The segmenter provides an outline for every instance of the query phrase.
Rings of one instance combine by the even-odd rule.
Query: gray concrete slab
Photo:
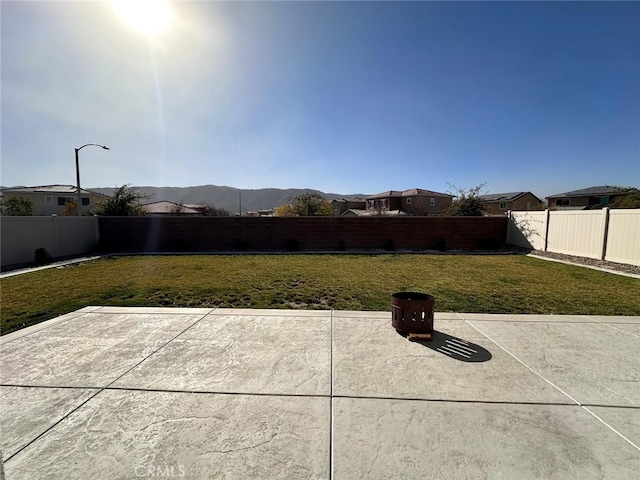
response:
[[[572,315],[541,315],[519,314],[492,314],[470,313],[458,313],[458,318],[466,320],[500,322],[532,322],[555,323],[598,323],[601,321],[596,318],[588,316]]]
[[[27,448],[5,463],[6,478],[14,480],[61,479],[110,479],[168,477],[195,479],[224,478],[238,478],[325,479],[329,477],[329,432],[330,398],[279,397],[127,391],[109,390],[101,393]]]
[[[13,387],[1,386],[0,391],[0,403],[2,407],[0,411],[0,449],[4,458],[8,458],[49,429],[83,403],[98,392],[98,390],[90,389],[57,388]]]
[[[87,313],[94,311],[101,307],[86,307],[73,312],[72,312],[38,324],[0,336],[0,345],[7,343],[17,338],[21,338],[25,336],[30,335],[42,330],[49,329],[53,326],[84,315]]]
[[[101,310],[88,313],[79,318],[75,318],[71,328],[63,323],[55,325],[43,332],[38,333],[41,339],[45,337],[124,340],[136,342],[169,341],[179,333],[203,318],[207,314],[174,312],[168,313],[107,313]]]
[[[601,324],[620,332],[627,336],[633,337],[637,338],[640,337],[640,324],[633,324],[611,323],[605,323]]]
[[[352,479],[402,478],[407,479],[534,479],[600,479],[637,480],[640,469],[638,451],[578,406],[499,404],[336,398],[334,402],[333,420],[334,479]]]
[[[170,344],[138,366],[113,385],[120,387],[196,391],[287,394],[292,395],[330,395],[331,329],[330,311],[322,316],[281,316],[212,315],[205,318]]]
[[[603,422],[636,445],[640,445],[640,408],[620,407],[611,407],[589,406],[584,408],[598,417]]]
[[[610,324],[627,323],[636,324],[640,324],[640,316],[597,316],[591,315],[587,318],[601,322]]]
[[[468,322],[475,328],[562,390],[582,404],[622,406],[640,406],[640,375],[638,367],[638,347],[635,338],[601,324],[577,323],[514,323]]]
[[[436,313],[436,338],[430,343],[411,343],[391,328],[391,312],[368,312],[90,307],[0,338],[0,447],[7,479],[72,478],[91,479],[174,477],[193,479],[214,478],[510,478],[595,478],[636,479],[640,468],[640,414],[636,350],[640,317],[489,316],[460,313]]]
[[[225,316],[227,315],[256,317],[273,316],[280,317],[284,316],[291,317],[291,310],[281,309],[259,309],[237,308],[217,308],[211,312],[211,315],[218,315]],[[296,310],[295,318],[305,317],[304,318],[312,317],[331,318],[332,311],[328,310]]]
[[[0,371],[0,382],[11,385],[77,387],[97,388],[106,386],[128,370],[202,318],[200,313],[183,314],[175,313],[107,313],[93,310],[81,315],[69,317],[63,322],[54,321],[45,328],[26,329],[21,336],[14,336],[0,344],[3,362]]]
[[[536,402],[573,404],[575,402],[515,359],[462,320],[443,320],[434,322],[438,332],[473,344],[487,351],[491,357],[489,361],[479,362],[468,362],[455,359],[444,349],[434,351],[430,342],[411,342],[396,333],[390,325],[390,320],[369,320],[357,318],[334,319],[333,332],[334,343],[333,354],[333,395],[349,396],[444,400],[462,400],[508,402]]]
[[[139,341],[125,339],[95,338],[52,337],[37,333],[2,345],[2,367],[0,371],[0,383],[4,385],[94,388],[102,388],[107,386],[163,345],[167,340]]]

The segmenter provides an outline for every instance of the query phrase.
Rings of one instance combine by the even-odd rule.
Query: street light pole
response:
[[[82,207],[81,200],[80,173],[79,166],[79,151],[83,148],[89,146],[97,146],[102,148],[106,150],[110,150],[109,147],[102,145],[90,143],[82,146],[78,148],[75,148],[75,155],[76,177],[77,183],[76,202],[77,216],[82,216],[81,207]]]

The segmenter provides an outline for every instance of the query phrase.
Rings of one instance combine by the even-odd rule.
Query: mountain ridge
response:
[[[363,198],[368,194],[346,194],[328,193],[313,189],[305,188],[294,188],[282,189],[278,188],[244,189],[226,186],[208,185],[198,185],[200,186],[178,187],[130,186],[140,192],[144,196],[149,196],[141,203],[148,203],[160,201],[168,201],[183,204],[205,204],[210,206],[227,210],[233,213],[240,211],[244,212],[271,209],[290,202],[294,197],[307,193],[315,193],[319,194],[328,200]],[[116,188],[110,187],[95,187],[88,190],[108,195],[112,195]]]

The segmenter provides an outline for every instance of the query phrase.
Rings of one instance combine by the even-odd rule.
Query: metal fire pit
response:
[[[434,297],[428,294],[416,292],[399,292],[392,295],[392,326],[398,331],[407,337],[410,341],[425,340],[431,340],[433,335],[434,301]]]

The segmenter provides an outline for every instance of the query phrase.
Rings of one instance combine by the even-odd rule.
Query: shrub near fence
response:
[[[204,217],[99,217],[100,243],[102,251],[135,253],[152,252],[202,252],[251,250],[256,251],[380,249],[405,249],[409,250],[446,249],[493,249],[504,246],[508,219],[504,217],[384,217]]]

